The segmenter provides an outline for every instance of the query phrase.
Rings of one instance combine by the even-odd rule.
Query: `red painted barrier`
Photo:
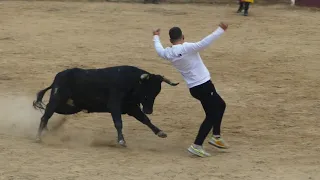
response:
[[[295,3],[296,5],[303,6],[315,7],[319,7],[320,9],[320,0],[296,0]]]

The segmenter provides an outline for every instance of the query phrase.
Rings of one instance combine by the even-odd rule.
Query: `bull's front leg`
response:
[[[120,144],[122,146],[126,146],[126,141],[125,143],[124,137],[122,132],[123,124],[122,126],[121,107],[121,103],[123,95],[124,94],[118,93],[115,90],[111,91],[111,92],[110,98],[108,102],[108,106],[110,110],[111,115],[114,123],[114,125],[117,131],[118,137],[118,144]]]
[[[122,131],[123,127],[122,123],[121,112],[119,111],[115,111],[111,113],[115,127],[117,131],[118,137],[118,144],[120,144],[122,146],[126,146],[126,141],[125,143],[124,137]]]
[[[167,136],[167,134],[165,133],[151,122],[149,118],[143,113],[138,105],[131,107],[130,111],[128,111],[128,115],[133,117],[142,123],[146,125],[158,136],[162,138],[166,138]]]

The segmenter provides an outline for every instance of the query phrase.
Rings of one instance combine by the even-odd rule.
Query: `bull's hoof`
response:
[[[126,147],[126,143],[125,140],[120,140],[119,139],[118,144],[124,147]]]
[[[166,138],[167,136],[167,134],[162,131],[161,131],[157,133],[157,136],[162,138]]]

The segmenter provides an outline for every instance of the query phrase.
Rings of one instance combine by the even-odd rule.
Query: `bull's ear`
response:
[[[141,80],[148,80],[150,76],[148,75],[150,74],[142,74],[140,77]]]

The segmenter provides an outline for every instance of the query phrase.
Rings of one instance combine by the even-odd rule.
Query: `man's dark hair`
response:
[[[178,40],[182,38],[182,32],[180,28],[178,27],[172,27],[169,31],[169,35],[171,40],[174,41]]]

